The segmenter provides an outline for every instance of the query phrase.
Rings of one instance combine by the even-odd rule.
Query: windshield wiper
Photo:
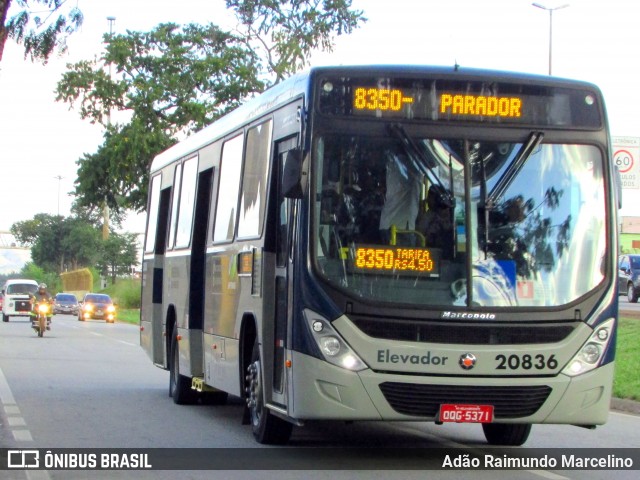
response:
[[[507,168],[507,169],[489,194],[485,203],[487,208],[494,208],[497,199],[501,198],[504,193],[513,182],[530,156],[537,148],[544,137],[544,132],[532,132],[526,143],[524,143],[514,160]]]
[[[399,124],[388,124],[388,131],[397,139],[405,151],[411,159],[415,168],[421,173],[425,175],[431,184],[436,184],[441,187],[442,191],[446,197],[445,199],[450,206],[454,206],[454,199],[452,193],[446,188],[442,182],[429,166],[429,160],[411,137],[407,133],[403,126]]]

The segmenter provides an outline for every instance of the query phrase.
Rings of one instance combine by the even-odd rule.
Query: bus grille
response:
[[[547,399],[552,389],[548,386],[502,387],[474,386],[428,385],[393,382],[385,382],[380,385],[381,390],[386,399],[394,410],[400,413],[413,416],[435,417],[441,404],[459,404],[494,405],[494,419],[512,419],[533,415]]]
[[[458,324],[435,322],[377,319],[350,317],[358,328],[371,337],[384,339],[436,343],[476,345],[508,345],[556,343],[562,341],[572,333],[578,322],[566,322],[550,324],[525,325],[487,324]]]

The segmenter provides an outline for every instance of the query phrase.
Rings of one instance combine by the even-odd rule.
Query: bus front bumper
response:
[[[296,352],[291,352],[292,366],[291,379],[295,387],[288,414],[298,420],[324,419],[347,420],[438,421],[438,405],[444,403],[462,403],[459,398],[466,398],[465,403],[475,404],[478,398],[484,404],[496,403],[494,422],[507,423],[529,423],[570,424],[587,426],[600,425],[607,421],[610,403],[614,362],[577,377],[571,377],[561,374],[551,377],[496,377],[486,378],[454,376],[446,377],[374,372],[370,369],[354,372],[336,367],[313,357]],[[528,400],[532,395],[540,398],[539,403],[532,402],[528,409],[518,409],[523,399]],[[423,405],[428,402],[435,403],[431,411]],[[484,391],[482,397],[474,395],[480,390]],[[512,393],[514,400],[508,400]]]

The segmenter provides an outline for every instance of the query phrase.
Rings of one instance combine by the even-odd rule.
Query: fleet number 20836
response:
[[[527,370],[534,369],[539,370],[548,369],[553,370],[558,367],[558,362],[554,355],[546,356],[541,354],[533,355],[526,354],[524,355],[519,355],[515,354],[509,355],[500,354],[495,357],[495,359],[498,363],[496,367],[497,370],[515,370],[522,369]]]

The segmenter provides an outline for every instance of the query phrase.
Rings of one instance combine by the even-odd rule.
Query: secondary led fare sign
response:
[[[357,245],[355,251],[355,257],[353,261],[353,271],[360,273],[385,274],[412,274],[439,277],[440,250],[434,249],[395,246],[365,245]]]

